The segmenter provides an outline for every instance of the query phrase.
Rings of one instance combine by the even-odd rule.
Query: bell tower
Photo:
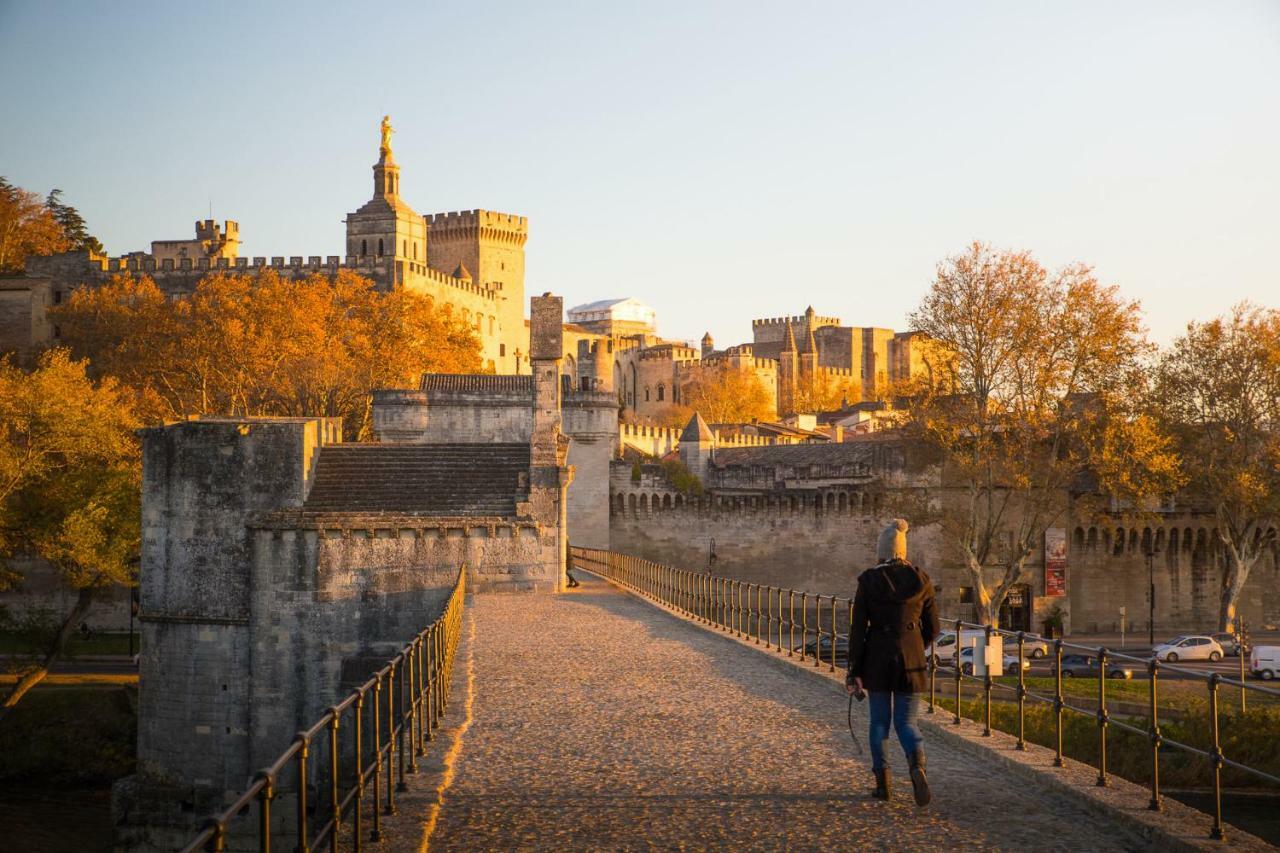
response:
[[[357,266],[371,265],[380,289],[391,289],[403,283],[408,266],[426,267],[426,221],[400,198],[400,168],[394,158],[391,143],[392,128],[388,116],[384,116],[381,126],[381,139],[378,160],[373,167],[374,186],[372,198],[346,219],[347,233],[346,256],[356,259]]]

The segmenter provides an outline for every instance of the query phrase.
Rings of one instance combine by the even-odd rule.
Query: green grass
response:
[[[1254,708],[1244,714],[1224,708],[1220,716],[1220,741],[1225,757],[1280,777],[1280,707]],[[1151,742],[1145,733],[1148,723],[1144,720],[1124,720],[1145,732],[1140,735],[1109,725],[1107,736],[1108,771],[1139,784],[1149,784],[1152,758]],[[1209,760],[1167,745],[1161,749],[1160,764],[1161,784],[1170,787],[1204,787],[1213,783]],[[1063,717],[1063,752],[1069,757],[1097,767],[1099,752],[1099,735],[1096,717],[1067,711]],[[1202,718],[1161,722],[1161,736],[1205,751],[1211,746],[1210,728]],[[1055,748],[1055,714],[1050,706],[1028,702],[1025,719],[1027,741],[1051,748]],[[1013,734],[1017,731],[1017,705],[1012,703],[992,702],[992,727]],[[1248,789],[1268,786],[1255,776],[1227,767],[1223,772],[1223,785]],[[979,721],[983,713],[982,699],[962,699],[962,716]],[[939,713],[953,713],[955,697],[939,699]]]
[[[1189,713],[1207,713],[1208,691],[1206,681],[1200,680],[1165,679],[1158,682],[1157,695],[1160,709]],[[1150,682],[1145,679],[1107,679],[1106,690],[1108,700],[1147,707],[1149,703]],[[1063,696],[1096,700],[1098,689],[1097,678],[1063,678]],[[1030,692],[1052,697],[1055,690],[1055,679],[1051,677],[1027,677],[1024,682]],[[1239,688],[1222,685],[1218,691],[1219,708],[1224,711],[1238,707],[1240,694]],[[1247,707],[1280,707],[1280,698],[1250,691],[1247,697]],[[996,683],[1016,687],[1017,676],[995,678]],[[996,690],[996,695],[1012,696],[1012,692]]]
[[[35,786],[104,784],[133,773],[136,744],[136,711],[127,688],[101,689],[68,688],[48,691],[34,690],[26,696],[0,726],[0,784],[20,783]]]

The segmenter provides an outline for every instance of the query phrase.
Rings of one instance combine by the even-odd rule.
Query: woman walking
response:
[[[929,804],[931,795],[926,776],[922,734],[916,724],[920,694],[928,688],[925,651],[940,631],[933,586],[927,575],[907,561],[906,536],[909,526],[904,519],[895,519],[880,535],[877,546],[877,565],[860,574],[851,619],[846,687],[849,693],[865,689],[869,698],[869,738],[875,784],[874,797],[888,800],[891,792],[889,772],[884,753],[891,723],[907,756],[915,799],[920,807]]]

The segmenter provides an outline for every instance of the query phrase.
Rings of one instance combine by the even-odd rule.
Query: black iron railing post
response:
[[[1025,715],[1027,690],[1025,684],[1024,666],[1025,656],[1025,632],[1019,631],[1017,636],[1018,646],[1018,684],[1017,689],[1018,711],[1018,729],[1016,749],[1021,752],[1026,750],[1025,733]]]
[[[930,688],[929,697],[928,714],[934,714],[936,703],[936,675],[938,664],[936,653],[930,648],[928,661],[929,671],[929,682]]]
[[[730,580],[730,603],[731,611],[730,624],[733,629],[733,637],[741,637],[742,633],[742,580]]]
[[[1212,739],[1211,758],[1213,777],[1214,817],[1210,838],[1222,841],[1225,837],[1223,826],[1221,796],[1222,790],[1222,769],[1224,762],[1224,755],[1221,747],[1218,706],[1218,690],[1221,677],[1217,672],[1210,674],[1208,681],[1209,703],[1209,713]]]
[[[806,661],[808,634],[808,609],[807,605],[808,593],[802,590],[801,595],[801,647],[800,658],[801,662]]]
[[[794,609],[795,599],[795,591],[788,588],[788,656],[793,656],[795,627]]]
[[[380,673],[375,678],[372,709],[373,729],[372,745],[374,754],[374,761],[372,777],[373,787],[372,791],[373,795],[371,812],[373,819],[373,824],[370,835],[370,841],[377,842],[382,841],[381,826],[381,793],[380,789],[382,769],[381,723],[381,697],[382,677]]]
[[[1055,697],[1054,701],[1055,721],[1055,752],[1054,767],[1064,767],[1063,754],[1063,713],[1065,706],[1063,694],[1062,681],[1063,640],[1057,637],[1054,644],[1055,654]]]
[[[1159,725],[1158,692],[1159,662],[1154,656],[1148,663],[1149,676],[1150,720],[1149,736],[1152,750],[1151,781],[1151,797],[1148,808],[1153,811],[1162,811],[1162,805],[1159,782],[1160,762],[1160,749],[1163,742]]]
[[[406,670],[412,670],[407,665],[407,661],[402,655],[398,662],[402,664],[399,682],[399,689],[396,693],[396,697],[398,725],[396,743],[396,747],[398,754],[398,770],[396,791],[400,793],[406,792],[408,788],[405,778],[406,770],[406,745],[405,741],[406,731]],[[395,667],[393,663],[392,677],[394,681]]]
[[[831,652],[829,664],[829,672],[834,672],[836,668],[836,648],[838,640],[838,633],[836,628],[837,622],[837,601],[836,596],[832,595],[831,598],[830,621],[831,635]]]
[[[990,653],[993,628],[988,623],[985,627],[985,646],[983,650],[984,677],[983,681],[984,695],[984,724],[983,737],[991,737],[992,701],[992,689],[993,681],[991,673]],[[974,659],[974,665],[976,666],[978,655],[975,648]]]
[[[1099,771],[1096,783],[1097,787],[1107,787],[1108,783],[1106,772],[1107,762],[1107,730],[1109,718],[1106,705],[1107,649],[1099,647],[1098,654],[1099,673],[1098,690],[1098,705],[1097,718],[1099,745]]]
[[[361,851],[363,842],[364,769],[363,765],[362,722],[364,693],[356,691],[353,708],[353,742],[354,770],[352,780],[354,795],[352,844],[355,853]]]
[[[1240,708],[1242,715],[1247,712],[1247,689],[1245,685],[1246,677],[1246,649],[1239,634],[1237,634],[1237,642],[1239,666],[1240,694]]]
[[[416,720],[417,708],[417,700],[415,688],[416,662],[416,641],[411,644],[406,652],[402,691],[407,701],[407,707],[402,707],[402,727],[406,728],[408,767],[403,770],[409,774],[417,774],[417,755],[421,753],[421,748],[416,743],[417,724]]]
[[[426,741],[427,715],[428,702],[425,677],[427,665],[428,633],[420,634],[415,640],[415,659],[417,663],[417,685],[415,693],[417,755],[425,758],[426,750],[425,745]]]
[[[307,832],[308,792],[308,772],[307,763],[310,739],[305,733],[299,733],[295,739],[299,744],[297,752],[297,778],[298,790],[296,800],[296,816],[297,848],[298,853],[308,853],[309,847]]]
[[[329,787],[330,813],[332,824],[329,836],[329,847],[330,853],[338,853],[338,838],[341,821],[341,804],[339,796],[339,742],[340,712],[337,707],[332,707],[328,710],[331,716],[328,727],[329,751]]]
[[[396,746],[395,739],[396,734],[395,721],[395,673],[396,661],[392,660],[387,677],[386,713],[387,741],[386,749],[387,757],[385,769],[386,773],[385,779],[386,799],[384,814],[393,816],[396,812],[394,799],[395,775],[394,771]]]
[[[955,630],[956,634],[953,653],[955,700],[954,718],[953,724],[957,726],[961,725],[962,718],[961,697],[961,683],[962,679],[961,664],[961,640],[962,620],[957,619]]]
[[[259,806],[259,853],[270,853],[271,845],[271,816],[270,805],[273,795],[273,777],[268,771],[259,771],[254,780],[261,779],[263,784],[258,796]]]

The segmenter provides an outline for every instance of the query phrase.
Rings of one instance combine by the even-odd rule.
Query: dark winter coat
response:
[[[928,673],[925,651],[940,631],[933,585],[927,574],[905,561],[893,559],[860,574],[851,617],[848,678],[861,677],[866,690],[917,693],[928,691]]]

